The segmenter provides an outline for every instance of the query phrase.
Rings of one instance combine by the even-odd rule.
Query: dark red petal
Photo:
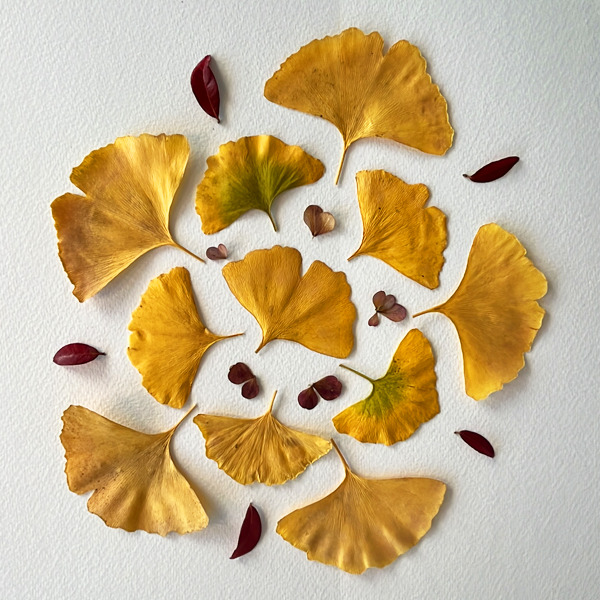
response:
[[[510,171],[513,166],[519,161],[519,157],[515,156],[510,156],[490,163],[481,168],[472,175],[463,174],[463,177],[470,179],[472,181],[480,183],[483,182],[490,182],[500,178]]]
[[[333,400],[339,397],[342,390],[342,383],[334,376],[327,376],[312,384],[312,386],[321,397],[325,400]]]
[[[191,86],[194,94],[198,102],[202,108],[208,115],[214,117],[220,123],[219,114],[220,98],[218,85],[210,66],[211,56],[209,55],[201,60],[192,72],[191,79]]]
[[[379,315],[380,314],[376,313],[369,319],[368,324],[370,326],[375,327],[379,325],[380,321]]]
[[[237,547],[229,559],[235,559],[248,553],[255,548],[260,539],[262,531],[262,526],[260,516],[257,510],[250,504],[248,508],[240,530]]]
[[[399,322],[405,319],[407,314],[406,308],[396,302],[390,309],[380,312],[389,319],[395,322]]]
[[[228,380],[235,384],[240,384],[245,382],[249,380],[255,376],[250,369],[246,364],[239,362],[230,367],[228,375]]]
[[[386,295],[384,291],[379,291],[373,296],[372,300],[374,305],[377,311],[381,307],[384,302],[386,298]]]
[[[211,260],[221,260],[227,258],[228,254],[227,249],[223,244],[219,244],[218,247],[209,247],[206,252],[206,256]]]
[[[306,409],[311,410],[319,403],[319,399],[316,393],[312,387],[309,387],[301,392],[298,396],[298,402],[302,408]]]
[[[393,307],[396,303],[396,297],[392,295],[386,295],[384,300],[383,302],[378,309],[378,312],[385,312]]]
[[[54,355],[53,360],[54,363],[62,366],[70,366],[84,364],[89,362],[101,355],[105,355],[105,353],[101,352],[89,345],[81,343],[72,343],[63,347]]]
[[[247,399],[252,399],[256,397],[260,391],[258,383],[255,377],[251,377],[253,378],[243,384],[241,392],[243,397]]]
[[[457,431],[455,433],[460,436],[465,443],[480,453],[492,458],[495,456],[495,452],[490,442],[484,437],[476,432],[465,430]]]

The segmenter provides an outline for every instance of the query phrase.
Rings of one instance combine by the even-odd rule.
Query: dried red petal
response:
[[[302,408],[306,409],[311,410],[318,404],[319,398],[314,390],[312,386],[299,393],[298,397],[298,402]]]
[[[481,168],[472,175],[463,174],[464,177],[478,183],[489,182],[496,180],[502,177],[511,170],[514,165],[519,161],[519,157],[515,156],[510,156],[490,163]]]
[[[81,343],[72,343],[67,345],[66,345],[57,351],[53,358],[53,363],[63,366],[71,366],[84,364],[92,361],[101,355],[105,355],[105,353],[101,352],[89,345]]]
[[[226,246],[222,244],[219,244],[218,247],[209,247],[206,252],[206,256],[211,260],[222,260],[227,258],[228,254]]]
[[[235,559],[248,553],[255,548],[260,539],[262,531],[262,525],[259,513],[251,503],[248,508],[240,530],[237,547],[229,559]]]
[[[379,315],[377,312],[369,319],[368,324],[370,326],[375,327],[379,325],[380,321]]]
[[[342,389],[342,383],[334,376],[327,376],[312,384],[312,388],[325,400],[334,400],[340,396]]]
[[[384,311],[380,311],[385,317],[395,322],[399,322],[405,319],[407,314],[406,308],[396,302],[391,308]]]
[[[396,303],[396,297],[392,295],[386,295],[384,300],[383,302],[377,310],[379,312],[384,313],[393,308]]]
[[[191,76],[191,87],[196,98],[201,107],[208,115],[213,117],[220,123],[219,115],[220,99],[218,84],[210,67],[211,56],[207,54],[198,64],[194,69]]]
[[[376,310],[379,310],[385,301],[386,297],[387,297],[385,292],[383,291],[379,291],[373,296],[372,300]]]
[[[493,447],[487,439],[481,435],[475,432],[467,430],[455,431],[455,434],[459,435],[465,443],[466,443],[475,450],[480,453],[492,458],[496,455]]]
[[[258,394],[260,390],[256,377],[253,377],[243,385],[241,392],[243,397],[247,399],[251,399],[255,398]]]
[[[319,205],[310,205],[305,209],[303,217],[305,223],[309,228],[314,238],[315,237],[327,233],[333,230],[335,226],[335,220],[331,213],[325,212],[323,210]]]
[[[230,367],[228,375],[228,380],[235,384],[241,384],[255,377],[250,368],[246,364],[239,362]]]

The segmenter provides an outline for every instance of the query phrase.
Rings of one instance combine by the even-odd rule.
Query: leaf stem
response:
[[[335,181],[335,185],[337,185],[339,181],[343,166],[346,153],[349,146],[347,144],[345,140],[344,141],[344,146],[343,150],[338,169],[336,175]]]
[[[342,364],[339,365],[339,366],[365,379],[371,383],[372,384],[374,384],[374,380],[373,380],[367,376],[352,368]]]
[[[203,259],[184,247],[179,244],[173,240],[173,241],[172,245],[177,248],[201,262],[203,263],[205,262]]]
[[[270,208],[267,212],[268,215],[275,232],[278,232],[277,226],[275,221],[271,213]]]
[[[277,396],[277,390],[276,390],[273,395],[269,408],[267,412],[267,413],[271,413],[272,412],[276,396]]]
[[[190,414],[192,411],[196,409],[197,405],[195,403],[179,421],[180,422],[177,422],[175,426],[170,430],[171,434],[175,432],[175,431],[183,422]]]
[[[438,307],[433,307],[435,308],[431,308],[412,315],[413,318],[429,313],[434,312],[436,312]]]
[[[343,464],[345,469],[347,472],[351,472],[351,470],[349,466],[339,448],[333,438],[330,439],[330,440],[332,444]]]

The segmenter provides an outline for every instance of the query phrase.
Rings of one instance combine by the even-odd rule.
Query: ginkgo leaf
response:
[[[270,135],[259,135],[240,139],[220,146],[218,154],[207,158],[207,169],[202,180],[197,189],[196,200],[196,209],[201,218],[203,233],[213,234],[227,227],[249,210],[256,209],[265,212],[269,217],[276,232],[277,228],[271,210],[272,204],[276,197],[289,189],[313,183],[320,179],[324,172],[323,164],[297,146],[290,146]]]
[[[298,249],[276,246],[268,250],[251,251],[243,260],[227,264],[222,271],[231,291],[242,305],[255,317],[263,332],[263,338],[257,352],[273,339],[283,339],[297,342],[314,351],[339,358],[346,358],[350,353],[354,344],[353,327],[357,312],[350,299],[351,290],[344,273],[334,271],[320,261],[313,262],[305,274],[301,276],[302,258]]]
[[[268,485],[278,485],[296,477],[312,463],[328,452],[332,447],[329,441],[318,436],[301,432],[284,425],[272,415],[275,393],[268,410],[263,416],[253,419],[247,419],[203,414],[197,415],[194,419],[206,441],[206,456],[217,462],[219,468],[237,482],[245,485],[258,482]]]
[[[346,366],[340,365],[368,380],[373,388],[369,396],[338,414],[333,420],[334,425],[339,432],[347,434],[362,442],[377,443],[389,445],[408,439],[420,425],[430,420],[440,412],[436,387],[435,363],[430,343],[419,330],[413,329],[407,334],[398,347],[386,374],[382,378],[374,380]]]
[[[444,498],[446,486],[443,482],[428,478],[415,478],[369,479],[360,477],[352,472],[334,443],[345,469],[345,478],[336,490],[317,502],[296,510],[281,519],[276,530],[286,541],[307,554],[308,559],[335,566],[349,573],[359,574],[372,567],[383,568],[414,546],[429,531],[433,519],[437,514]]]
[[[376,32],[366,35],[358,29],[350,28],[338,35],[313,41],[288,58],[266,83],[264,93],[267,99],[277,104],[326,119],[337,127],[343,137],[343,152],[336,178],[337,184],[347,148],[360,138],[375,137],[388,138],[430,154],[442,155],[451,147],[454,132],[449,123],[446,101],[426,71],[426,63],[418,48],[406,41],[397,42],[383,55],[383,38]]]
[[[239,335],[219,336],[212,333],[205,327],[198,315],[188,270],[182,267],[178,267],[152,280],[142,296],[139,307],[134,311],[129,325],[130,335],[128,353],[129,359],[142,376],[142,384],[157,401],[179,409],[186,403],[201,360],[208,348],[218,341]]]
[[[363,237],[360,247],[348,260],[360,255],[369,255],[382,260],[402,274],[430,289],[438,288],[440,271],[444,262],[443,253],[447,245],[446,216],[438,207],[425,207],[430,193],[424,184],[411,185],[383,170],[358,172],[356,176],[358,200],[363,224]]]
[[[74,287],[73,294],[82,302],[96,294],[121,272],[138,258],[153,248],[166,245],[178,247],[201,261],[201,259],[175,242],[168,229],[170,208],[186,167],[189,154],[189,144],[183,135],[142,135],[138,137],[120,137],[112,144],[92,152],[72,171],[71,180],[86,196],[68,193],[54,200],[51,206],[58,237],[59,256]]]
[[[444,303],[436,307],[414,315],[415,317],[430,312],[439,312],[447,316],[455,325],[460,341],[463,357],[466,393],[477,401],[483,399],[517,377],[518,373],[524,365],[524,353],[530,350],[545,313],[536,301],[544,296],[547,290],[547,280],[526,256],[526,251],[516,237],[495,224],[487,224],[480,228],[474,239],[463,278],[454,294]]]
[[[171,459],[170,448],[171,439],[179,424],[166,432],[155,434],[142,433],[113,422],[92,411],[80,406],[70,406],[63,414],[63,428],[60,438],[65,449],[67,482],[70,490],[78,494],[94,491],[88,501],[88,510],[101,517],[108,526],[129,531],[142,530],[163,536],[172,531],[182,534],[200,530],[207,526],[208,518],[196,494],[184,476],[180,473]]]

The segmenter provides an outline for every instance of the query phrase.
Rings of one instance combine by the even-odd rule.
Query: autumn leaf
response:
[[[207,526],[208,518],[196,494],[184,476],[178,471],[171,458],[170,451],[171,439],[179,424],[164,433],[152,434],[142,433],[113,422],[82,406],[70,406],[63,414],[63,429],[60,437],[66,453],[66,472],[69,489],[78,494],[94,491],[88,501],[88,510],[102,518],[109,527],[119,528],[129,531],[142,530],[163,536],[172,531],[182,534],[200,530]]]
[[[433,519],[437,514],[444,498],[446,487],[444,483],[435,479],[419,478],[366,479],[353,473],[334,443],[345,469],[345,477],[339,487],[327,496],[316,502],[294,511],[280,520],[276,530],[286,541],[307,554],[308,559],[335,566],[349,573],[359,574],[372,567],[383,568],[414,546],[429,531]]]
[[[377,443],[389,445],[408,439],[420,425],[430,420],[440,412],[436,387],[436,376],[434,368],[434,358],[429,341],[419,330],[413,329],[407,334],[398,347],[386,374],[382,378],[374,380],[346,366],[341,366],[368,380],[373,388],[368,397],[349,407],[334,417],[333,424],[339,432],[347,434],[362,442]]]
[[[99,351],[93,347],[83,343],[72,343],[64,346],[57,351],[53,358],[53,362],[58,365],[65,366],[71,366],[85,364],[94,360],[101,355],[105,355],[105,353]]]
[[[206,441],[206,456],[217,462],[219,468],[236,481],[244,485],[259,482],[269,485],[278,485],[296,477],[312,463],[325,454],[331,449],[331,443],[321,437],[301,432],[284,425],[272,415],[275,394],[268,410],[263,416],[253,419],[247,419],[203,414],[197,415],[194,419]]]
[[[402,274],[431,290],[439,286],[439,274],[444,262],[443,253],[447,243],[446,215],[436,207],[425,207],[430,193],[424,184],[411,185],[383,170],[358,172],[356,176],[358,201],[363,223],[363,237],[360,247],[348,260],[352,259],[360,255],[370,255],[383,261]]]
[[[313,41],[288,58],[265,85],[264,95],[270,101],[283,106],[326,119],[337,127],[343,137],[343,152],[336,178],[338,182],[347,148],[354,142],[362,138],[375,137],[387,138],[430,154],[442,155],[451,147],[454,130],[449,125],[446,101],[426,71],[426,63],[418,48],[406,41],[398,41],[383,56],[383,40],[379,33],[366,34],[352,27],[338,35]]]
[[[414,315],[414,317],[431,312],[440,312],[449,318],[456,327],[462,348],[466,393],[476,400],[481,400],[502,388],[504,384],[513,380],[524,365],[524,353],[530,350],[545,313],[536,301],[544,296],[547,290],[547,280],[526,256],[526,251],[516,237],[495,224],[488,224],[481,227],[475,236],[463,278],[454,294],[443,304]]]
[[[319,261],[313,262],[305,274],[301,276],[302,258],[300,252],[293,248],[276,246],[268,250],[251,251],[243,260],[227,264],[222,271],[230,290],[242,305],[255,317],[263,332],[263,338],[257,352],[273,339],[283,339],[299,343],[316,352],[340,358],[348,357],[354,344],[353,326],[356,316],[356,310],[350,299],[351,290],[344,273],[332,271],[328,266]]]
[[[152,280],[141,298],[140,305],[133,313],[129,328],[131,332],[128,351],[129,359],[142,376],[142,384],[157,401],[179,409],[186,403],[201,360],[208,348],[218,341],[239,335],[219,336],[212,333],[205,327],[199,316],[194,299],[189,272],[184,267],[178,267]]]
[[[180,248],[197,259],[203,261],[174,241],[169,230],[169,211],[187,164],[189,153],[188,141],[181,135],[142,135],[138,137],[120,137],[112,144],[92,152],[72,171],[71,180],[86,196],[68,193],[54,200],[51,206],[58,237],[59,255],[65,270],[74,286],[74,295],[82,302],[93,296],[140,256],[157,247],[168,245]]]
[[[205,113],[214,118],[220,123],[219,115],[220,97],[218,84],[210,66],[211,56],[207,54],[198,64],[194,69],[191,76],[191,86],[196,99]]]
[[[207,234],[217,233],[228,226],[249,210],[256,209],[265,212],[269,217],[276,232],[277,228],[271,210],[272,204],[276,197],[289,189],[313,183],[322,177],[324,170],[322,163],[305,152],[299,146],[290,146],[275,137],[267,135],[259,135],[240,139],[220,146],[218,154],[207,158],[207,169],[202,180],[197,189],[196,200],[196,210],[201,218],[203,232]]]
[[[262,532],[262,525],[259,513],[255,507],[251,503],[248,508],[244,519],[242,525],[240,532],[237,546],[230,558],[231,559],[239,558],[253,550],[259,542]]]

